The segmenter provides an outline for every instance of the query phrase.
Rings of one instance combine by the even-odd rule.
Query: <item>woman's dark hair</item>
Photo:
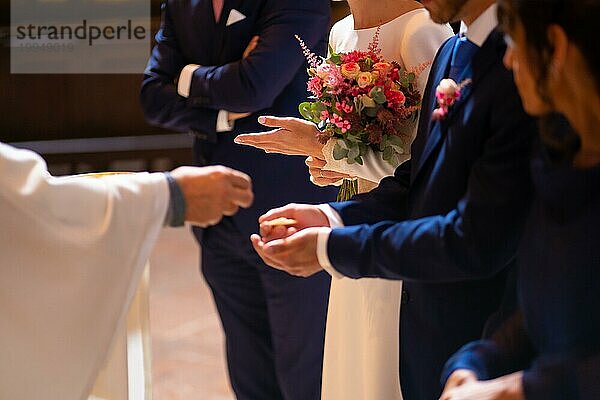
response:
[[[571,126],[566,118],[562,114],[556,113],[551,113],[538,119],[540,134],[540,138],[542,145],[541,150],[549,163],[557,165],[571,165],[575,156],[579,150],[581,143],[578,135]]]
[[[549,100],[544,92],[545,83],[550,65],[550,60],[553,49],[548,40],[547,30],[550,25],[555,24],[561,26],[566,33],[570,41],[576,45],[582,54],[594,79],[596,87],[600,90],[600,47],[597,40],[598,26],[600,18],[600,0],[498,0],[498,14],[501,29],[508,32],[512,31],[518,20],[522,22],[528,46],[527,51],[534,63],[533,70],[537,77],[543,100]]]
[[[548,37],[548,27],[553,24],[559,25],[564,30],[570,41],[574,43],[582,54],[594,81],[590,83],[600,92],[600,47],[596,38],[598,23],[600,19],[600,0],[498,0],[498,13],[500,28],[506,32],[512,32],[519,20],[524,30],[527,46],[526,51],[532,61],[531,69],[537,82],[537,89],[540,96],[547,104],[552,105],[553,101],[547,93],[546,86],[553,50]],[[540,131],[542,141],[548,149],[555,161],[564,161],[572,158],[579,148],[579,137],[575,135],[571,128],[567,129],[561,129],[566,122],[560,123],[563,119],[553,114],[540,118]],[[567,132],[563,135],[556,132]]]

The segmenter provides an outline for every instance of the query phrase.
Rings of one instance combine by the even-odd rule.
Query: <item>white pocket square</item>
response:
[[[246,17],[245,15],[238,11],[234,9],[232,9],[228,17],[226,24],[226,26],[229,26],[245,19]]]

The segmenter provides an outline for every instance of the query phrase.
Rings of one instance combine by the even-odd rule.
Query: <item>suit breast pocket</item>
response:
[[[244,18],[239,20],[235,18],[232,19],[232,15],[235,10],[232,10],[228,18],[230,24],[225,26],[224,31],[224,44],[223,49],[228,53],[226,58],[231,58],[233,60],[239,59],[250,42],[253,36],[258,35],[259,31],[255,25],[254,19],[250,16],[244,16]]]

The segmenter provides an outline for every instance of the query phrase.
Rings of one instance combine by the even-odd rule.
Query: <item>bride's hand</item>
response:
[[[351,176],[343,173],[332,171],[322,170],[326,163],[326,161],[319,158],[313,157],[308,157],[305,162],[309,168],[309,172],[311,176],[311,181],[315,184],[319,186],[323,186],[334,185],[338,184],[341,180],[346,179],[351,179]]]
[[[277,128],[270,131],[238,135],[235,139],[236,143],[250,146],[262,149],[268,153],[278,153],[288,155],[315,156],[322,157],[322,151],[323,145],[318,142],[317,138],[318,128],[312,123],[298,118],[286,117],[261,116],[258,120],[262,125]]]

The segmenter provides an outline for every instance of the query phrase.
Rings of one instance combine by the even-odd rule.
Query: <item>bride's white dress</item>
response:
[[[402,400],[399,378],[399,314],[402,282],[373,278],[353,279],[332,277],[326,332],[323,372],[322,400]],[[383,57],[388,61],[396,61],[409,70],[425,62],[430,62],[443,41],[453,34],[449,26],[433,24],[426,9],[418,9],[407,13],[381,26],[379,42]],[[365,157],[363,166],[333,159],[330,142],[323,150],[327,163],[325,169],[342,172],[359,177],[359,192],[370,191],[383,177],[393,174],[395,167],[382,160],[380,153],[371,152]],[[334,25],[330,35],[330,45],[335,52],[347,52],[357,49],[366,50],[377,28],[355,30],[351,14]],[[423,92],[429,68],[420,75],[419,88]],[[416,124],[407,128],[412,129],[414,138]],[[411,156],[407,155],[401,162],[405,161]]]

